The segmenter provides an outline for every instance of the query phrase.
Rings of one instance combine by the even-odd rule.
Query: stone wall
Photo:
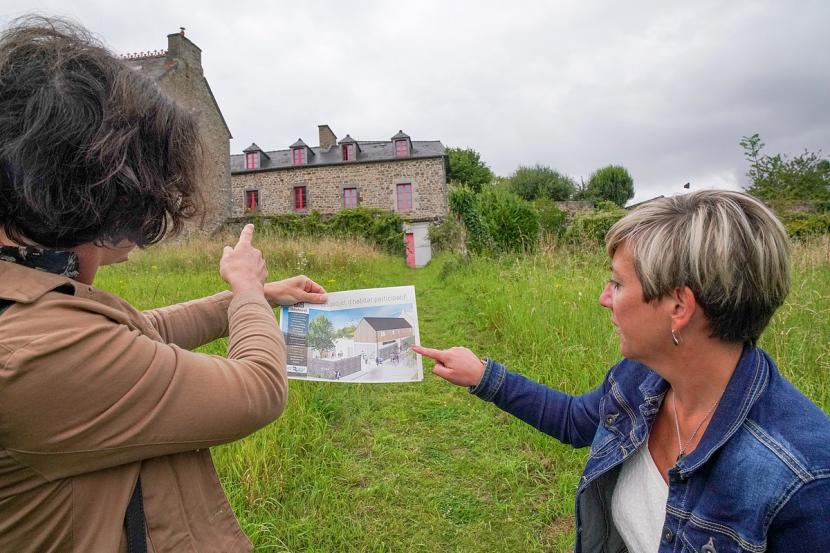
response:
[[[230,184],[230,158],[229,143],[230,135],[203,73],[200,49],[180,33],[168,34],[168,48],[166,57],[159,60],[147,59],[137,59],[129,62],[144,67],[149,76],[156,78],[161,90],[176,101],[196,114],[204,146],[204,155],[207,173],[201,191],[205,206],[204,218],[196,218],[187,225],[187,231],[212,232],[220,227],[230,214],[231,189]]]
[[[292,195],[294,186],[307,186],[308,208],[297,213],[308,213],[315,210],[323,214],[333,214],[343,208],[343,188],[358,188],[358,205],[396,211],[396,185],[402,183],[412,183],[413,211],[400,213],[406,220],[422,220],[444,218],[447,213],[447,188],[443,157],[361,163],[357,162],[317,167],[300,167],[235,174],[231,177],[232,200],[231,217],[245,216],[244,199],[246,190],[259,190],[259,215],[274,215],[294,212]]]

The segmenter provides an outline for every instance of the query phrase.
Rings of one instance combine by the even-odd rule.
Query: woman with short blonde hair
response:
[[[598,301],[610,311],[624,359],[609,370],[600,386],[580,396],[571,396],[532,381],[489,359],[484,362],[466,348],[437,350],[419,347],[415,350],[436,360],[434,372],[569,445],[592,448],[576,493],[577,552],[613,551],[780,552],[826,550],[826,523],[830,513],[830,418],[782,377],[771,358],[755,344],[790,289],[789,244],[782,225],[766,206],[751,196],[737,192],[707,190],[648,202],[616,223],[605,237],[612,275]]]

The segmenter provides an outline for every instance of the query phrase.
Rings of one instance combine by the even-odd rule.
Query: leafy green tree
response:
[[[803,154],[793,157],[781,154],[771,155],[761,154],[764,144],[757,133],[747,137],[742,137],[740,144],[744,149],[744,154],[749,164],[747,175],[753,183],[746,190],[751,194],[771,204],[785,204],[792,201],[809,201],[821,210],[827,210],[830,205],[830,161],[822,158],[820,152],[810,152],[805,150]]]
[[[632,177],[624,167],[615,165],[608,165],[597,170],[592,174],[587,185],[587,196],[595,202],[603,200],[610,201],[621,207],[634,196],[634,186]]]
[[[532,167],[520,166],[510,178],[510,185],[513,192],[522,198],[529,201],[541,198],[546,198],[556,201],[562,201],[570,199],[576,190],[576,183],[572,178],[546,166],[538,164]]]
[[[467,185],[472,190],[477,193],[480,192],[485,185],[490,184],[494,177],[493,173],[484,161],[482,161],[478,152],[470,148],[447,148],[446,152],[448,157],[448,180]]]
[[[307,342],[308,346],[319,351],[328,350],[334,348],[334,340],[336,336],[336,332],[331,322],[324,315],[319,315],[312,320],[308,325]]]

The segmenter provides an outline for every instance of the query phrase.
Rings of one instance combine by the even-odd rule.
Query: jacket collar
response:
[[[675,469],[683,477],[693,472],[706,462],[743,424],[749,412],[767,387],[771,369],[771,361],[758,347],[745,347],[734,372],[726,388],[710,423],[696,448],[676,465]]]
[[[48,292],[64,286],[71,286],[73,290],[80,284],[69,277],[31,268],[15,263],[0,260],[0,298],[14,301],[20,303],[33,303]]]

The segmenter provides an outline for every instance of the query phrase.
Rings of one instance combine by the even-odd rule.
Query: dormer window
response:
[[[305,143],[299,138],[295,143],[291,145],[292,163],[295,166],[305,165],[309,163],[309,157],[313,154]]]
[[[403,139],[395,140],[395,151],[396,157],[405,157],[409,155],[407,141]]]
[[[307,158],[305,148],[302,147],[293,149],[293,165],[305,165],[307,162]]]
[[[270,160],[270,158],[256,143],[252,143],[249,147],[243,150],[245,163],[245,170],[253,170],[260,169],[264,162],[267,166],[266,160]]]
[[[353,161],[356,159],[355,150],[355,144],[342,144],[341,147],[342,161]]]
[[[359,143],[348,135],[346,137],[340,142],[341,154],[341,161],[356,161],[360,152]]]
[[[391,138],[394,149],[395,157],[410,157],[412,150],[412,144],[409,136],[401,130],[396,135]]]

